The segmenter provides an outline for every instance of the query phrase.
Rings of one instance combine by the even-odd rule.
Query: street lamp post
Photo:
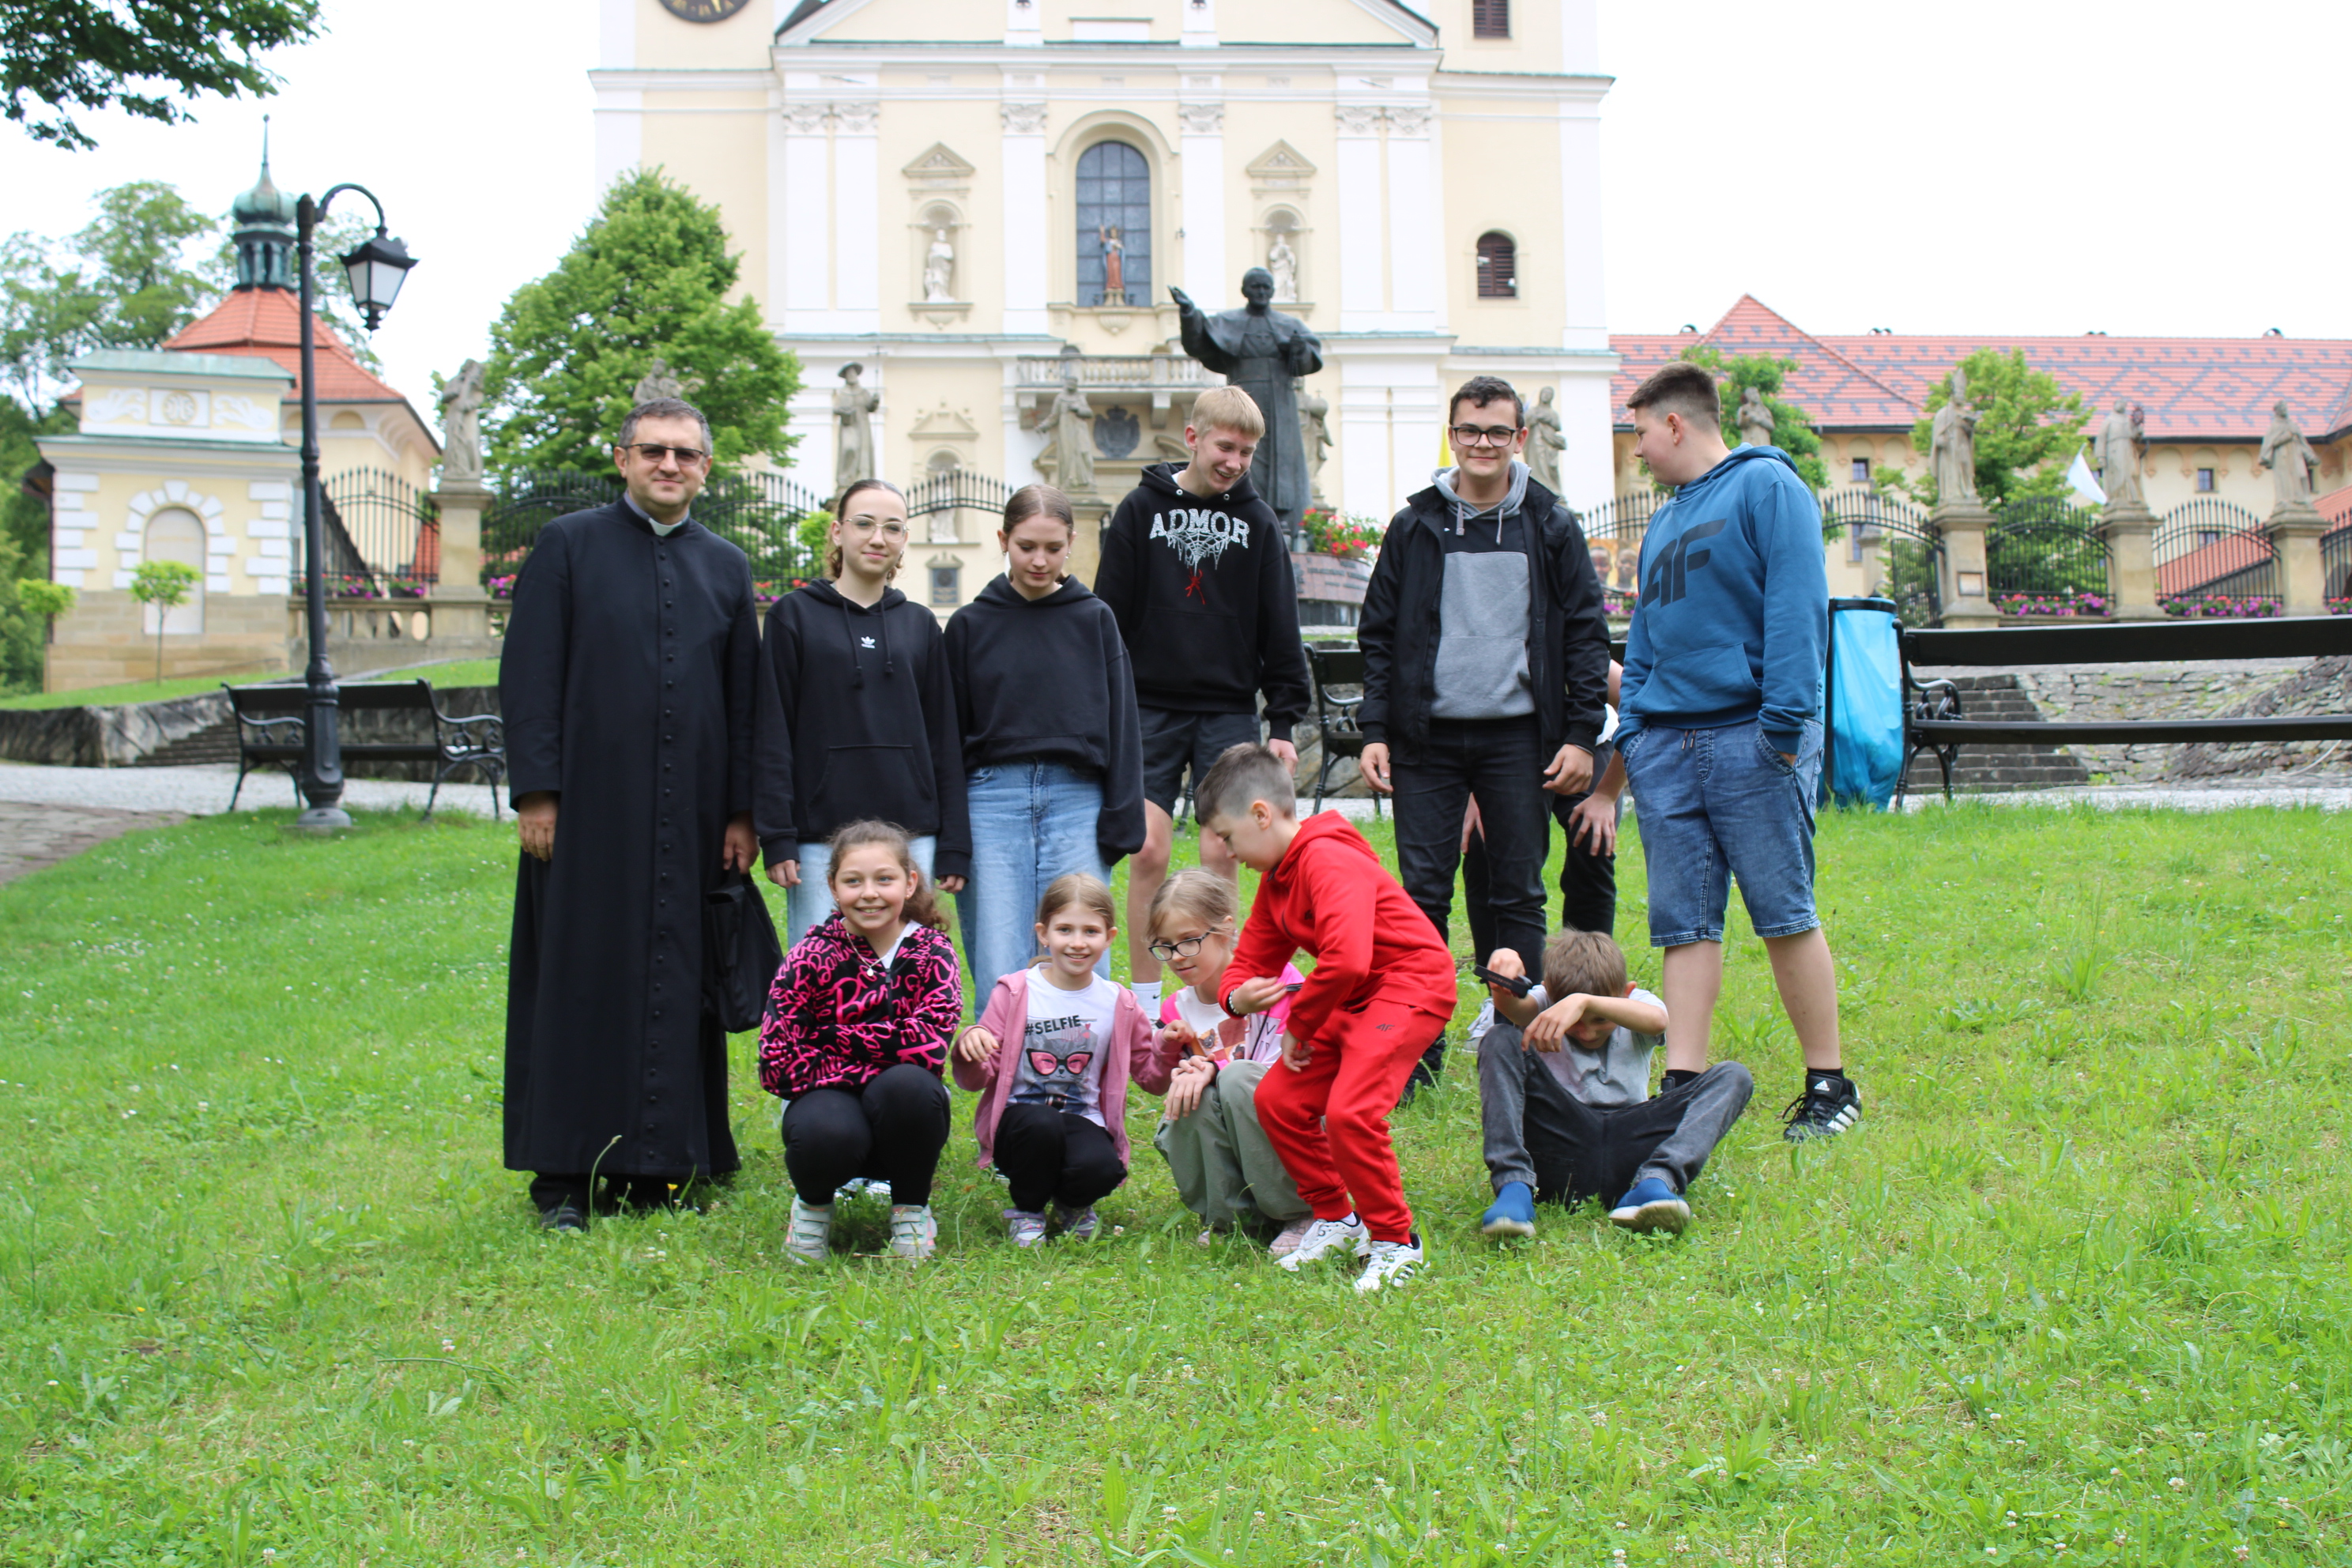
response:
[[[304,509],[306,620],[309,644],[305,744],[299,782],[309,808],[297,817],[296,827],[317,833],[350,827],[352,819],[340,805],[344,786],[339,729],[339,694],[327,651],[328,632],[323,576],[324,536],[316,395],[313,258],[315,228],[334,197],[347,191],[357,192],[376,206],[376,234],[342,259],[367,330],[373,331],[391,306],[413,261],[400,239],[387,237],[381,202],[362,186],[338,184],[317,200],[303,195],[297,206],[301,402],[300,460]]]

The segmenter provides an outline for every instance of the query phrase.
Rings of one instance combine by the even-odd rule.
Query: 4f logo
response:
[[[1654,564],[1642,596],[1643,605],[1655,608],[1675,603],[1685,595],[1688,574],[1707,565],[1712,552],[1689,547],[1721,532],[1727,525],[1723,519],[1696,526],[1679,536]]]

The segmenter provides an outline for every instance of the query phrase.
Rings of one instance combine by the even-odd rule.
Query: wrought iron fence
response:
[[[2159,604],[2174,614],[2251,614],[2280,603],[2284,589],[2274,549],[2257,513],[2214,496],[2201,496],[2171,510],[2159,521],[2153,538]]]
[[[1582,526],[1602,588],[1608,614],[1629,617],[1639,597],[1639,557],[1646,529],[1655,511],[1672,498],[1667,492],[1653,490],[1625,493],[1580,513]]]
[[[417,595],[437,581],[439,561],[438,510],[430,497],[395,474],[376,469],[354,469],[337,474],[322,484],[330,512],[374,589],[394,594]]]
[[[2321,548],[2326,599],[2330,614],[2352,614],[2352,522],[2347,522],[2323,535]]]
[[[2035,498],[2001,504],[1986,533],[1988,591],[1996,606],[2005,613],[2035,616],[2093,616],[2110,615],[2110,548],[2097,531],[2098,514],[2062,498]]]
[[[416,597],[425,593],[430,581],[420,581],[369,559],[339,507],[333,490],[322,484],[320,521],[323,544],[322,574],[327,594],[339,597],[376,598],[391,595]],[[299,515],[293,521],[289,549],[289,591],[297,595],[306,591],[307,531]],[[396,556],[398,552],[387,551],[386,556]]]
[[[1878,550],[1883,577],[1873,590],[1896,602],[1898,619],[1909,626],[1932,626],[1940,619],[1941,545],[1929,524],[1927,510],[1903,496],[1864,485],[1830,490],[1820,500],[1825,534],[1842,529],[1862,560],[1874,546]]]

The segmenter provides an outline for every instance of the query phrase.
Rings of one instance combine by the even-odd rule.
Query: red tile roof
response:
[[[234,290],[217,308],[163,343],[165,350],[264,357],[274,361],[297,379],[285,400],[299,402],[299,308],[295,295],[282,289],[254,289]],[[327,319],[316,318],[315,355],[319,376],[318,397],[321,403],[406,403],[404,396],[360,365]]]
[[[1808,334],[1747,294],[1706,334],[1612,335],[1612,346],[1624,361],[1612,387],[1617,423],[1631,427],[1622,402],[1641,380],[1697,342],[1739,354],[1773,353],[1799,360],[1786,393],[1824,429],[1907,429],[1923,411],[1927,392],[1958,361],[1980,347],[2015,348],[2097,411],[2125,398],[2147,407],[2148,434],[2157,440],[2258,441],[2268,426],[2272,404],[2284,399],[2305,436],[2322,441],[2352,428],[2352,341],[2280,338],[2223,339],[1871,334],[1857,336]]]

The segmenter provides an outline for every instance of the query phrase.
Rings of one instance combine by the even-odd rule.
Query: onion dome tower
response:
[[[267,116],[260,174],[256,184],[236,199],[231,207],[231,226],[236,258],[236,289],[295,289],[297,197],[280,192],[272,181],[268,160]]]

